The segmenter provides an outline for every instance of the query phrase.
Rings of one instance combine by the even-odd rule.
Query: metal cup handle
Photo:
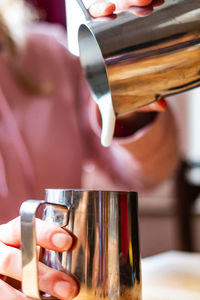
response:
[[[23,202],[20,209],[21,223],[21,240],[22,262],[22,290],[25,295],[33,299],[37,299],[41,300],[42,298],[41,293],[39,289],[38,266],[38,257],[36,245],[36,233],[35,222],[36,214],[39,208],[44,205],[48,205],[64,207],[69,213],[69,206],[62,204],[57,204],[44,201],[32,200],[28,200]]]

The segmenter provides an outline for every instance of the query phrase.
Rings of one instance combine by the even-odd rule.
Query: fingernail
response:
[[[98,16],[111,14],[115,9],[115,5],[113,3],[107,2],[99,2],[97,3],[93,3],[95,4],[91,5],[90,9],[89,9],[91,14],[94,16],[98,17]]]
[[[70,235],[62,233],[57,233],[52,236],[52,243],[58,248],[62,249],[66,249],[66,250],[70,248],[72,244],[72,237]]]
[[[73,299],[76,293],[76,287],[71,284],[71,283],[64,281],[59,281],[55,283],[54,288],[54,292],[56,295],[57,296],[63,298],[61,299],[65,299],[69,300]]]

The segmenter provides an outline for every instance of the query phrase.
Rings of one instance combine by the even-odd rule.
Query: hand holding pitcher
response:
[[[77,242],[74,250],[61,253],[56,250],[51,250],[43,248],[40,253],[40,261],[44,264],[63,273],[63,277],[71,275],[71,282],[74,277],[80,284],[80,291],[76,299],[83,300],[103,299],[110,300],[141,300],[140,256],[139,248],[137,204],[137,193],[133,192],[101,191],[71,190],[55,190],[51,189],[46,191],[46,201],[38,201],[30,200],[23,203],[21,207],[21,229],[22,235],[21,239],[23,271],[22,272],[22,288],[25,294],[31,298],[36,299],[55,299],[54,297],[40,292],[42,288],[38,282],[40,265],[36,251],[35,230],[35,215],[40,205],[45,205],[43,219],[50,222],[54,222],[66,230],[70,230],[73,235],[77,237]],[[64,296],[60,299],[69,299]],[[70,291],[70,287],[69,289],[64,292]],[[74,294],[78,291],[75,289]]]
[[[22,278],[21,263],[21,259],[20,242],[21,238],[20,227],[20,218],[16,218],[8,223],[0,226],[0,249],[1,253],[0,268],[0,273],[2,274],[0,282],[0,299],[2,300],[6,299],[25,300],[31,299],[23,295],[18,289],[20,286],[19,282]],[[39,265],[39,284],[42,291],[55,296],[59,299],[71,299],[77,295],[79,288],[77,283],[73,278],[66,274],[50,268],[41,263]],[[52,223],[48,223],[38,219],[36,221],[37,245],[55,251],[61,252],[70,250],[72,246],[73,240],[72,236],[66,231]]]

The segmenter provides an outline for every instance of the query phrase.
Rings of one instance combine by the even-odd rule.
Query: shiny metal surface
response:
[[[137,300],[141,300],[141,285],[140,262],[138,231],[137,198],[137,193],[133,192],[84,191],[80,190],[71,191],[65,190],[47,190],[46,200],[52,203],[55,195],[55,202],[58,206],[47,205],[44,212],[44,220],[50,220],[71,231],[77,236],[77,244],[74,250],[62,253],[51,251],[43,248],[40,258],[47,265],[64,272],[72,274],[80,283],[80,292],[76,299],[83,300],[97,299],[118,300],[126,299]],[[41,298],[50,299],[55,299],[54,297],[45,294]],[[61,206],[63,196],[63,204],[68,208],[65,211]],[[25,215],[30,213],[31,207],[25,211]],[[21,232],[25,234],[24,239],[26,239],[27,233],[25,229]],[[26,282],[27,285],[26,292],[32,281]],[[68,226],[64,223],[68,214]],[[28,248],[25,252],[29,253]],[[31,247],[34,243],[30,243]]]
[[[45,202],[30,200],[24,202],[21,206],[20,210],[21,220],[21,240],[22,262],[22,289],[25,294],[29,297],[33,299],[40,299],[39,287],[38,282],[38,261],[36,245],[35,222],[35,215],[39,207]]]
[[[38,268],[38,257],[36,245],[35,217],[40,207],[46,204],[46,201],[31,200],[27,200],[22,204],[20,208],[21,224],[21,240],[22,262],[22,290],[24,294],[32,299],[43,299],[41,292],[39,291]],[[64,211],[64,217],[56,219],[56,214],[55,219],[57,220],[56,224],[61,224],[65,226],[68,224],[68,206],[64,200],[61,207],[59,200],[57,197],[55,203],[48,203],[49,207],[53,206],[56,207],[57,211]]]
[[[80,58],[90,87],[98,102],[101,98],[107,94],[111,94],[115,115],[124,113],[149,104],[164,96],[182,92],[200,85],[200,0],[166,0],[164,4],[156,8],[152,14],[144,17],[140,17],[135,15],[129,11],[122,12],[110,17],[93,20],[81,25],[79,32],[79,38]]]

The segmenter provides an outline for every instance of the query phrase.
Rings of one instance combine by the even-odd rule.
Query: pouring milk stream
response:
[[[88,7],[94,0],[85,0],[81,8],[80,6],[83,2],[79,1],[66,0],[67,27],[68,47],[71,52],[75,55],[79,55],[78,32],[80,25],[85,22],[85,19],[89,19],[90,17],[84,14],[82,9]],[[102,121],[101,144],[106,147],[111,144],[114,132],[116,118],[112,103],[112,99],[109,92],[109,94],[103,96],[96,102],[98,106],[101,115]],[[95,95],[93,95],[95,101]]]

